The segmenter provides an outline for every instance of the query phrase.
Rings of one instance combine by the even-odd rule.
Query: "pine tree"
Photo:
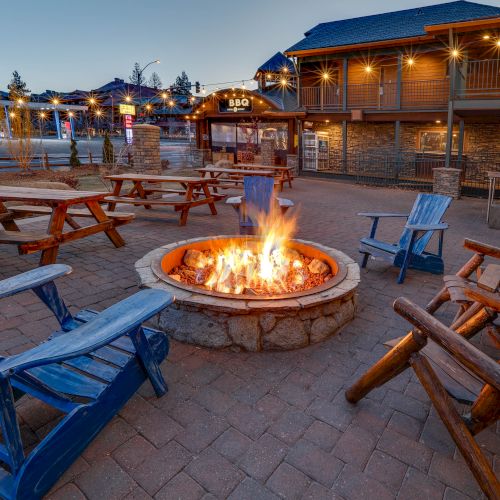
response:
[[[71,153],[69,163],[70,161],[70,164],[73,168],[81,166],[81,163],[78,157],[77,142],[73,139],[71,139],[70,148]]]
[[[137,61],[134,65],[133,71],[131,76],[129,76],[129,80],[131,84],[137,85],[141,85],[141,86],[145,84],[145,79],[142,74],[141,71],[140,66],[138,62]]]
[[[114,164],[115,159],[114,156],[114,148],[112,143],[109,138],[107,131],[105,134],[102,150],[102,155],[103,163],[106,164]]]
[[[25,98],[30,94],[31,90],[27,88],[27,84],[22,79],[20,75],[16,70],[12,74],[12,78],[10,82],[7,87],[9,91],[9,98],[11,101],[15,101],[21,98]]]
[[[175,88],[175,93],[179,94],[180,95],[186,95],[190,94],[191,90],[191,83],[185,71],[182,71],[181,75],[179,75],[176,79],[174,84],[173,85]]]
[[[156,72],[153,72],[148,82],[148,86],[150,87],[158,90],[159,89],[162,87],[162,82],[159,76]]]

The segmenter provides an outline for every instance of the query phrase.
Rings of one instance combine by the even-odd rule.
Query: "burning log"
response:
[[[308,268],[311,273],[316,274],[326,274],[330,271],[330,267],[327,264],[320,260],[315,258],[309,263]]]

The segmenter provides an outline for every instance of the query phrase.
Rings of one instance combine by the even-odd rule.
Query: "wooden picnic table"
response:
[[[279,180],[280,190],[281,192],[285,183],[288,182],[289,187],[292,188],[292,183],[293,177],[294,167],[288,166],[267,165],[255,164],[239,163],[235,166],[240,169],[261,170],[269,170],[273,171]]]
[[[65,190],[4,186],[0,186],[0,222],[5,230],[0,230],[0,243],[7,244],[16,244],[20,254],[26,254],[42,251],[40,259],[40,265],[47,265],[55,262],[60,244],[80,239],[99,232],[104,232],[116,247],[122,247],[125,242],[116,230],[116,226],[132,221],[134,217],[133,214],[121,214],[117,218],[105,213],[99,203],[108,193],[70,190]],[[34,232],[21,230],[14,219],[29,214],[50,214],[49,224],[47,232]],[[93,219],[96,223],[82,227],[75,221],[73,217],[87,217]],[[4,203],[10,201],[29,203],[29,205],[6,207]],[[84,204],[87,209],[76,209],[71,207]],[[64,232],[65,221],[73,229]]]
[[[203,180],[208,178],[217,181],[217,185],[213,187],[216,193],[218,188],[243,188],[243,178],[246,176],[257,176],[274,177],[274,172],[270,170],[255,170],[231,168],[211,167],[205,167],[203,168],[194,169],[201,174],[200,175]]]
[[[125,203],[144,206],[147,210],[155,206],[173,206],[175,210],[181,212],[179,223],[182,226],[186,224],[189,210],[196,206],[207,204],[213,216],[217,214],[215,202],[226,196],[210,191],[210,187],[218,182],[212,179],[204,179],[196,177],[152,175],[136,173],[129,174],[109,175],[105,177],[114,183],[113,195],[108,195],[105,200],[108,204],[108,211],[114,212],[117,203]],[[127,181],[131,182],[133,187],[126,189],[126,194],[122,194],[123,183]],[[155,193],[168,194],[160,199],[151,199],[147,197]],[[167,187],[159,187],[160,184],[178,184],[183,188]]]

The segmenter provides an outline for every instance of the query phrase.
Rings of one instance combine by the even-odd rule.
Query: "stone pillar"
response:
[[[272,138],[264,138],[264,136],[261,140],[261,149],[262,165],[274,165],[274,150],[275,140]]]
[[[132,147],[133,163],[134,171],[149,174],[161,174],[160,145],[160,128],[156,126],[147,124],[139,124],[133,126],[133,142]]]
[[[209,149],[204,149],[198,148],[200,149],[195,149],[193,152],[193,167],[196,168],[201,168],[203,167],[211,161],[211,150]]]
[[[293,173],[296,177],[299,173],[299,164],[298,155],[294,154],[287,154],[287,166],[292,167],[293,167]]]
[[[454,199],[459,199],[461,194],[461,169],[441,167],[443,168],[433,168],[433,193],[450,196]]]

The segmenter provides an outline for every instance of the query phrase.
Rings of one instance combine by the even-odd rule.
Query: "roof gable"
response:
[[[356,18],[322,23],[305,33],[305,38],[292,46],[286,52],[343,46],[421,36],[426,34],[425,26],[473,20],[500,16],[500,7],[474,3],[462,0],[452,2]]]
[[[282,52],[277,52],[257,69],[257,72],[261,71],[264,72],[281,73],[285,66],[288,70],[288,74],[295,74],[295,68],[292,62],[288,58],[284,56]]]

